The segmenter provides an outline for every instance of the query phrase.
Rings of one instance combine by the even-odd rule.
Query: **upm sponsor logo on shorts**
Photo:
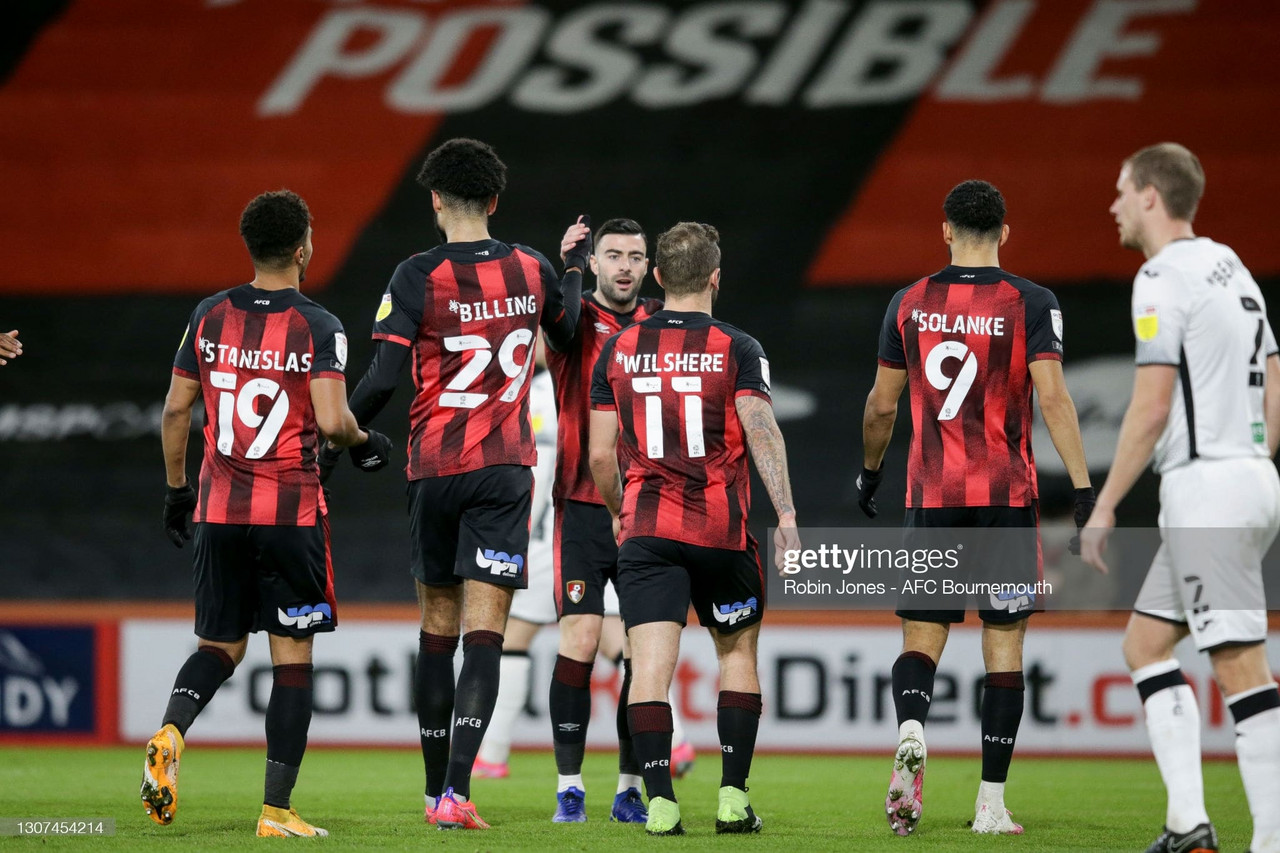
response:
[[[713,611],[713,615],[717,622],[731,626],[742,620],[749,618],[757,609],[758,603],[756,597],[751,597],[745,602],[737,602],[726,605],[717,605]]]
[[[278,608],[278,620],[282,625],[301,629],[332,620],[332,613],[330,607],[326,602],[315,605],[307,605],[291,607],[286,610]]]
[[[524,565],[524,557],[518,554],[510,555],[505,552],[497,551],[490,549],[477,549],[476,562],[479,567],[489,569],[491,574],[503,577],[518,577],[522,570]]]

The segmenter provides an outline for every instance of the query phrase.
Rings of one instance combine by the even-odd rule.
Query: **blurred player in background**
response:
[[[666,291],[666,307],[607,340],[592,372],[589,465],[620,544],[618,559],[619,594],[635,665],[628,709],[629,727],[649,798],[647,832],[657,835],[684,834],[669,770],[673,729],[669,690],[678,657],[681,632],[691,603],[716,646],[720,679],[717,720],[722,752],[722,774],[716,823],[717,833],[758,832],[763,823],[750,806],[746,788],[762,707],[755,652],[764,603],[763,578],[755,541],[746,528],[750,499],[746,452],[749,448],[780,520],[774,541],[780,551],[799,547],[784,445],[770,402],[768,363],[759,344],[744,332],[710,317],[720,283],[719,234],[710,226],[685,221],[662,234],[657,241],[655,278]]]
[[[1037,479],[1031,445],[1033,386],[1052,439],[1075,488],[1075,522],[1081,527],[1094,501],[1075,409],[1063,379],[1062,317],[1052,292],[999,268],[998,251],[1008,238],[1003,197],[991,183],[970,180],[953,187],[945,200],[942,233],[952,261],[946,268],[898,292],[890,302],[880,335],[878,373],[864,415],[864,468],[859,478],[860,506],[869,517],[876,516],[875,495],[903,389],[909,384],[913,431],[908,465],[905,526],[909,529],[965,527],[1037,528],[1038,522]],[[1004,806],[1004,790],[1024,703],[1022,652],[1026,621],[1035,607],[1034,596],[1001,601],[992,596],[991,606],[980,608],[985,676],[981,713],[982,773],[972,828],[975,833],[1021,834]],[[937,667],[952,624],[964,621],[964,609],[901,609],[904,649],[892,668],[892,686],[900,736],[885,806],[891,828],[901,836],[913,831],[921,817],[926,753],[924,733]],[[1038,534],[1034,550],[1015,548],[1015,553],[987,554],[983,568],[1000,567],[1000,582],[1036,583],[1040,571]]]
[[[571,225],[561,241],[565,268],[590,269],[596,276],[597,288],[582,296],[580,317],[571,335],[561,338],[548,337],[548,361],[554,381],[559,415],[554,489],[554,593],[561,639],[548,697],[558,778],[555,822],[585,822],[585,787],[581,772],[591,708],[590,678],[606,622],[610,622],[615,657],[621,628],[616,618],[605,619],[605,599],[608,585],[616,581],[618,550],[609,515],[592,480],[586,452],[588,433],[591,372],[605,341],[621,329],[652,316],[662,305],[660,300],[638,297],[648,268],[647,241],[641,225],[629,219],[609,219],[597,229],[594,254],[581,251],[589,222]],[[630,663],[624,658],[617,724],[619,743],[619,781],[610,819],[643,823],[647,818],[639,791],[640,779],[625,715],[631,680]]]
[[[1102,552],[1118,506],[1152,457],[1160,478],[1160,524],[1164,539],[1140,591],[1123,640],[1125,657],[1144,705],[1150,740],[1169,796],[1165,828],[1148,852],[1217,850],[1216,834],[1204,806],[1198,706],[1173,650],[1190,633],[1198,651],[1207,652],[1235,723],[1238,762],[1254,822],[1251,853],[1280,852],[1280,696],[1266,656],[1267,614],[1260,561],[1280,530],[1280,479],[1271,460],[1280,442],[1280,360],[1261,291],[1236,254],[1226,246],[1193,233],[1192,222],[1206,182],[1196,155],[1179,144],[1165,143],[1142,149],[1123,162],[1110,212],[1118,225],[1121,244],[1147,258],[1134,279],[1132,305],[1137,364],[1132,397],[1121,427],[1112,469],[1101,491],[1084,542],[1084,559],[1105,572]],[[1214,543],[1203,531],[1170,545],[1194,528],[1229,528],[1224,541]]]
[[[533,249],[492,239],[487,226],[506,184],[506,167],[489,145],[472,139],[450,139],[430,153],[417,178],[430,193],[435,221],[446,242],[399,264],[375,314],[375,357],[351,398],[352,411],[365,424],[389,401],[402,371],[411,361],[416,394],[410,409],[409,486],[411,562],[421,613],[420,647],[413,682],[426,779],[425,819],[444,829],[487,827],[469,800],[472,769],[496,702],[504,631],[514,589],[525,587],[534,466],[537,459],[528,399],[538,324],[550,335],[570,335],[580,311],[581,271],[568,272],[561,284],[547,259]],[[463,664],[455,685],[453,661],[463,624]]]
[[[333,631],[337,621],[326,507],[316,470],[317,428],[333,443],[350,447],[358,467],[372,471],[387,465],[391,443],[379,433],[362,431],[346,403],[345,366],[348,345],[339,320],[298,291],[312,254],[310,212],[301,197],[281,190],[256,197],[243,212],[239,227],[255,268],[254,281],[203,300],[192,315],[177,354],[163,415],[162,438],[168,488],[163,519],[166,533],[178,548],[191,538],[186,519],[193,511],[197,649],[179,670],[160,729],[148,742],[141,795],[147,812],[158,824],[169,825],[176,814],[179,761],[187,730],[245,654],[249,632],[268,632],[274,680],[266,714],[267,761],[263,810],[256,829],[259,836],[324,836],[327,832],[304,821],[291,806],[291,795],[306,746],[313,696],[312,640],[315,633]],[[204,452],[198,495],[186,476],[186,457],[192,410],[202,396],[205,409]]]
[[[19,331],[15,329],[5,333],[0,333],[0,367],[8,363],[7,359],[12,359],[21,355],[23,349],[22,342],[18,340]]]
[[[528,697],[531,663],[528,650],[541,627],[555,622],[551,549],[552,509],[550,497],[555,458],[556,412],[551,377],[546,368],[545,345],[539,335],[536,352],[536,369],[529,383],[529,399],[532,428],[537,448],[537,463],[534,467],[530,542],[527,564],[527,588],[515,590],[504,634],[499,685],[495,708],[474,766],[473,775],[483,778],[506,778],[509,774],[508,764],[513,726]]]

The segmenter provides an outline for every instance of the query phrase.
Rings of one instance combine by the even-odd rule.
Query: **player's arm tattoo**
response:
[[[763,398],[751,395],[744,395],[736,398],[735,405],[739,419],[743,426],[752,458],[779,517],[795,512],[788,471],[784,440],[777,424],[771,404]]]

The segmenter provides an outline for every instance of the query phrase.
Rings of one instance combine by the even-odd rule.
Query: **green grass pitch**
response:
[[[310,750],[292,801],[303,816],[333,833],[317,842],[289,840],[292,845],[317,843],[327,849],[586,850],[604,849],[755,850],[1143,850],[1161,827],[1165,795],[1152,760],[1014,759],[1006,803],[1028,831],[1021,837],[974,836],[968,828],[981,765],[977,758],[930,757],[926,779],[924,816],[914,837],[892,836],[882,811],[890,757],[758,756],[750,780],[752,803],[765,820],[761,836],[715,836],[714,821],[719,774],[718,756],[701,754],[693,773],[675,785],[688,835],[682,838],[648,838],[640,826],[612,824],[607,820],[616,780],[616,759],[606,754],[589,754],[585,769],[589,822],[584,825],[553,825],[555,767],[549,753],[516,753],[509,780],[477,780],[472,793],[480,815],[492,824],[491,830],[442,832],[423,824],[421,759],[415,750]],[[197,736],[182,757],[178,816],[170,827],[160,827],[145,816],[138,795],[143,748],[0,748],[0,818],[116,818],[116,835],[111,838],[3,838],[0,847],[12,849],[240,849],[279,842],[253,836],[261,801],[263,751],[201,747]],[[1249,843],[1250,819],[1235,763],[1211,762],[1204,765],[1208,805],[1225,851],[1243,851]]]

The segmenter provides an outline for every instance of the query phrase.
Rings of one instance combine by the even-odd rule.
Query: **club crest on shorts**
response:
[[[572,580],[566,582],[566,593],[569,599],[573,604],[577,604],[581,602],[585,594],[586,587],[584,581],[580,580]]]

